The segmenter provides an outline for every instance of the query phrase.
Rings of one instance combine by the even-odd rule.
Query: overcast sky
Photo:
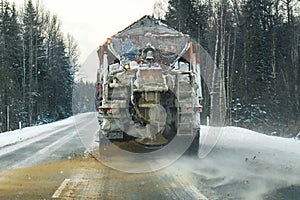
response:
[[[153,6],[156,0],[87,0],[83,1],[69,0],[40,0],[40,2],[54,14],[57,14],[62,23],[62,29],[65,34],[69,33],[75,37],[79,45],[81,53],[81,63],[87,63],[86,60],[92,52],[93,55],[98,46],[105,42],[107,38],[113,35],[139,19],[145,15],[151,15],[153,10]],[[14,2],[18,5],[24,4],[24,0],[7,0],[10,2]],[[96,58],[89,58],[94,60]]]

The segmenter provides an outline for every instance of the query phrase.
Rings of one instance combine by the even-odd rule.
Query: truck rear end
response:
[[[98,109],[98,119],[100,127],[100,139],[105,137],[111,140],[117,140],[122,141],[133,140],[140,144],[148,146],[163,146],[171,142],[175,136],[190,137],[195,137],[199,135],[200,129],[200,114],[202,107],[200,103],[202,99],[201,88],[200,59],[200,45],[194,42],[190,37],[167,26],[149,16],[146,16],[110,38],[98,49],[99,63],[96,86],[97,90],[96,97],[96,105]]]

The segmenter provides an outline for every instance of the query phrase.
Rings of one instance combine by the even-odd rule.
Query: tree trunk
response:
[[[215,35],[216,39],[214,53],[214,68],[212,77],[211,92],[211,110],[210,117],[211,125],[218,125],[219,123],[219,116],[217,116],[221,113],[218,113],[218,104],[219,90],[218,92],[219,83],[218,85],[219,77],[218,79],[219,71],[217,65],[218,48],[219,46],[219,29],[217,20],[217,16],[215,19],[215,26],[217,30],[216,37]]]
[[[28,61],[29,69],[29,77],[28,94],[28,105],[29,103],[28,114],[29,124],[32,125],[33,115],[33,100],[32,96],[33,88],[33,50],[33,31],[31,26],[30,30],[29,47],[29,63]]]
[[[220,95],[219,99],[220,111],[220,121],[223,125],[224,124],[226,107],[225,85],[225,63],[226,43],[226,32],[225,28],[226,26],[226,22],[224,14],[224,7],[226,3],[226,0],[223,0],[221,3],[220,7],[221,11],[220,17],[221,21],[220,28],[220,63],[219,67],[220,71],[220,83],[219,81],[220,87]]]
[[[227,116],[227,121],[228,125],[231,125],[231,92],[232,88],[231,83],[231,67],[234,65],[231,65],[230,58],[230,50],[231,38],[231,34],[228,35],[227,50],[227,62],[226,60],[227,66],[227,70],[226,79],[227,83],[226,94],[226,98]]]

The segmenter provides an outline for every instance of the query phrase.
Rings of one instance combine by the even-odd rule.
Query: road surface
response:
[[[47,130],[38,136],[27,139],[15,144],[6,146],[0,149],[0,158],[1,162],[0,166],[0,170],[32,166],[64,159],[72,157],[83,153],[85,149],[77,133],[75,123],[65,125],[52,127],[55,129]],[[36,128],[41,128],[44,126],[40,126]]]
[[[38,136],[0,149],[0,199],[217,199],[228,200],[245,199],[284,200],[288,199],[295,200],[300,198],[300,153],[292,150],[299,147],[299,143],[294,142],[288,143],[286,148],[275,149],[268,143],[257,144],[257,140],[246,139],[243,143],[236,144],[236,138],[230,139],[221,137],[211,152],[203,160],[196,157],[182,157],[170,166],[154,172],[149,173],[131,174],[111,169],[89,155],[84,153],[85,149],[80,137],[82,133],[90,131],[91,123],[95,116],[93,113],[84,115],[73,123],[57,127],[53,130],[49,130]]]

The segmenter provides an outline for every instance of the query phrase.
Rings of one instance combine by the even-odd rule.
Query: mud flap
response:
[[[200,136],[200,131],[198,130],[199,131],[194,131],[198,133],[194,136],[191,135],[187,136],[179,136],[182,137],[194,137],[193,141],[192,142],[186,151],[185,150],[184,156],[197,157],[198,157],[199,147],[200,140],[199,142]]]

